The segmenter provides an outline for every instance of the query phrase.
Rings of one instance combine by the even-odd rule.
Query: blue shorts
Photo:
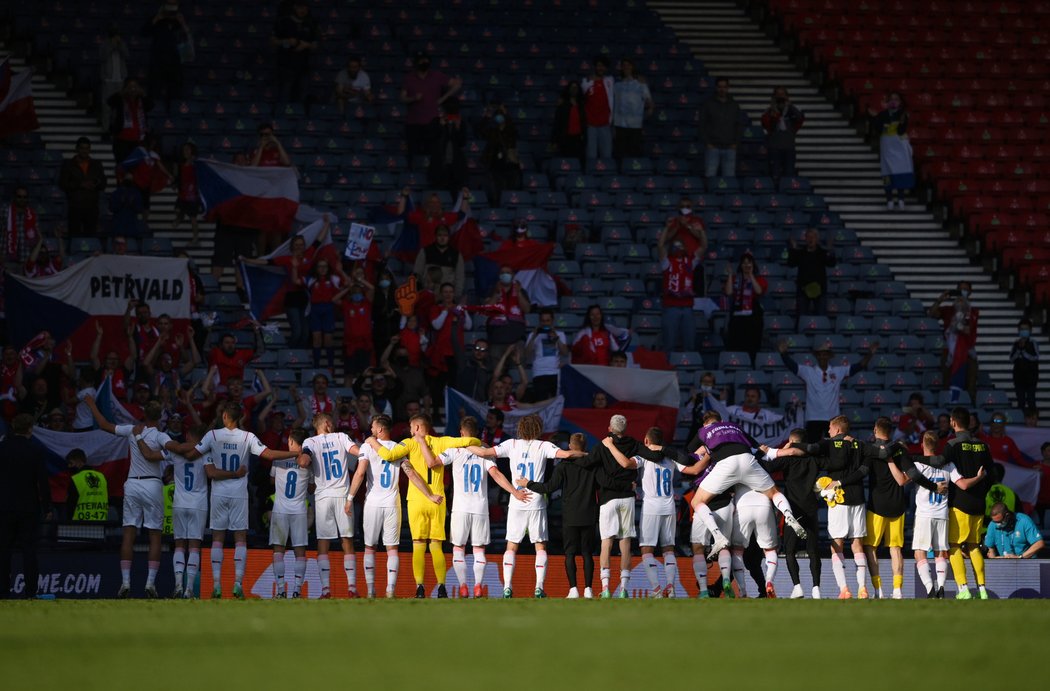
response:
[[[313,303],[310,306],[309,323],[311,332],[332,333],[335,329],[335,306],[331,303]]]

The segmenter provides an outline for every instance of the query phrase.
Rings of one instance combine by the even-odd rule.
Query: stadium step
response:
[[[702,0],[686,3],[669,0],[653,0],[648,3],[690,48],[713,76],[728,76],[732,95],[757,124],[775,86],[786,86],[794,103],[805,111],[807,118],[798,138],[797,160],[800,174],[806,176],[848,227],[856,231],[861,243],[870,247],[878,262],[887,266],[895,279],[904,282],[911,296],[928,305],[945,289],[953,288],[958,280],[971,280],[974,290],[973,302],[981,311],[977,349],[981,372],[988,374],[995,387],[1013,395],[1012,370],[1008,355],[1023,311],[967,254],[926,207],[911,199],[903,212],[886,210],[878,155],[849,122],[748,14],[744,5],[733,0]],[[1040,410],[1050,409],[1050,390],[1043,388],[1038,399]],[[1050,342],[1040,336],[1041,352],[1050,352]]]

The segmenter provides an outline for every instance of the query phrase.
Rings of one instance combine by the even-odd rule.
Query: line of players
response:
[[[875,424],[875,443],[863,444],[848,436],[849,423],[843,416],[831,421],[830,438],[813,445],[801,444],[801,436],[783,450],[760,447],[730,423],[709,412],[698,435],[700,461],[663,446],[659,429],[650,429],[643,444],[624,436],[626,420],[617,414],[610,421],[610,436],[589,455],[578,438],[568,452],[540,439],[542,424],[534,415],[519,421],[518,437],[493,448],[482,448],[475,419],[465,418],[458,438],[429,436],[429,419],[418,415],[409,422],[412,438],[396,443],[390,437],[390,418],[376,416],[371,437],[359,447],[345,434],[337,433],[328,414],[316,415],[315,437],[299,429],[292,434],[289,452],[268,449],[252,434],[236,428],[240,416],[235,403],[225,405],[222,429],[191,431],[186,443],[175,443],[155,428],[147,409],[146,426],[109,426],[111,432],[130,436],[132,465],[125,497],[125,538],[128,525],[151,528],[151,548],[146,594],[155,596],[153,581],[160,561],[153,553],[153,531],[143,513],[152,513],[156,463],[165,458],[174,464],[173,525],[176,539],[173,557],[177,596],[189,597],[199,564],[204,522],[208,518],[207,480],[211,480],[211,561],[216,597],[220,597],[225,532],[234,532],[234,597],[243,597],[248,499],[246,464],[240,463],[250,453],[271,460],[276,502],[270,519],[277,597],[285,596],[284,551],[289,541],[296,555],[291,597],[298,597],[305,572],[307,487],[313,485],[322,597],[331,597],[329,551],[332,540],[340,540],[350,597],[356,597],[356,556],[353,549],[353,497],[368,484],[363,517],[367,596],[375,597],[375,550],[381,541],[388,551],[386,597],[392,597],[399,567],[400,513],[399,476],[403,471],[409,481],[408,518],[413,539],[413,575],[421,598],[428,547],[442,598],[446,568],[442,545],[445,539],[444,467],[452,466],[456,502],[452,512],[453,565],[463,596],[468,596],[465,549],[469,541],[474,553],[475,597],[486,565],[485,548],[489,541],[487,475],[511,495],[507,521],[508,548],[503,557],[504,597],[512,597],[511,584],[518,545],[527,537],[536,545],[536,597],[544,597],[547,543],[546,496],[558,483],[543,484],[547,459],[574,459],[597,476],[598,524],[601,537],[602,597],[609,597],[611,549],[617,540],[621,543],[620,597],[627,597],[630,578],[630,540],[635,537],[634,481],[642,490],[641,557],[654,596],[673,595],[671,584],[661,590],[654,553],[658,547],[663,556],[666,583],[675,584],[673,473],[703,475],[693,499],[693,570],[706,598],[706,567],[701,556],[709,541],[711,560],[718,559],[725,587],[732,571],[742,592],[746,593],[742,554],[753,533],[766,556],[765,587],[769,596],[777,566],[774,506],[793,530],[784,532],[794,598],[803,596],[794,557],[798,538],[805,541],[814,578],[814,597],[819,597],[819,555],[816,554],[816,481],[820,470],[829,476],[821,490],[829,505],[828,529],[833,541],[832,562],[841,597],[850,597],[842,560],[846,542],[850,540],[858,575],[858,596],[867,597],[866,576],[870,565],[876,596],[882,596],[874,548],[885,541],[893,556],[894,597],[901,597],[904,496],[900,488],[910,481],[919,485],[914,543],[919,574],[931,596],[942,594],[948,556],[962,597],[967,597],[964,553],[972,560],[980,595],[985,598],[983,562],[976,544],[984,511],[985,475],[991,470],[986,446],[964,434],[968,411],[960,408],[951,413],[956,435],[942,456],[934,456],[929,438],[926,457],[910,458],[902,447],[888,443],[892,428],[888,419]],[[566,539],[567,570],[571,571],[571,597],[577,597],[574,554],[591,555],[589,531],[573,525],[575,539]],[[518,478],[511,484],[494,465],[494,457],[508,457]],[[127,595],[130,580],[130,556],[122,553],[122,595]],[[934,587],[926,562],[927,549],[936,551],[937,583]],[[767,471],[783,470],[787,495],[779,493]],[[584,558],[585,597],[591,596],[591,559]],[[863,480],[872,474],[866,511]]]

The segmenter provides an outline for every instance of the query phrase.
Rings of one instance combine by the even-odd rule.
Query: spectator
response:
[[[224,333],[220,339],[220,345],[212,349],[209,355],[209,367],[216,368],[218,387],[224,387],[227,380],[232,377],[243,378],[245,366],[265,349],[259,324],[253,321],[255,340],[254,349],[238,348],[236,337],[231,333]]]
[[[150,97],[154,100],[164,98],[166,110],[170,112],[170,101],[182,97],[183,75],[182,63],[184,58],[190,59],[186,46],[191,45],[190,30],[179,10],[178,0],[166,0],[157,13],[143,29],[142,34],[152,39],[150,51],[148,82]]]
[[[455,382],[455,388],[467,396],[476,400],[482,400],[486,399],[491,388],[494,373],[493,360],[491,356],[489,343],[486,339],[482,338],[476,340],[472,346],[462,347],[458,341],[453,341],[453,346],[457,360],[457,376]]]
[[[762,124],[767,134],[767,149],[770,175],[777,187],[782,177],[795,175],[796,159],[796,135],[803,125],[805,118],[804,113],[791,102],[786,88],[779,86],[774,89],[771,103],[761,117]]]
[[[406,74],[403,80],[401,92],[401,101],[407,105],[405,133],[407,152],[410,168],[413,164],[412,157],[429,155],[439,137],[439,107],[448,99],[455,95],[463,87],[459,78],[451,78],[438,71],[431,71],[429,54],[419,51],[414,54],[414,71]]]
[[[60,236],[56,235],[56,240],[52,242],[57,252],[53,254],[49,245],[40,235],[34,248],[26,262],[24,269],[25,276],[29,278],[38,278],[55,275],[63,268],[65,259],[64,242]]]
[[[372,103],[374,97],[371,90],[370,76],[362,68],[362,60],[361,56],[354,54],[347,57],[346,67],[337,74],[335,82],[335,98],[341,114],[345,113],[347,103],[355,104]]]
[[[628,357],[626,353],[622,351],[612,352],[610,356],[609,367],[620,368],[628,368]]]
[[[450,231],[447,225],[438,225],[434,231],[434,242],[423,247],[417,255],[414,266],[414,272],[422,281],[422,285],[425,290],[436,291],[444,283],[450,283],[454,286],[455,296],[460,297],[464,295],[464,262],[460,253],[450,245]]]
[[[936,424],[932,414],[925,406],[923,394],[914,391],[909,397],[907,404],[900,417],[897,432],[894,436],[894,441],[903,440],[907,446],[910,454],[915,455],[922,455],[922,438],[925,432],[932,429]]]
[[[382,414],[390,417],[393,413],[393,404],[400,395],[400,384],[392,371],[385,371],[370,367],[361,377],[371,377],[371,385],[372,407],[376,414]]]
[[[747,352],[754,368],[757,353],[761,346],[764,321],[761,299],[768,288],[768,281],[759,275],[753,254],[747,250],[738,262],[737,272],[735,274],[729,265],[726,269],[724,291],[727,301],[730,317],[726,330],[726,349]]]
[[[152,99],[144,95],[137,79],[130,77],[124,81],[124,86],[120,92],[111,96],[108,102],[111,112],[109,131],[112,136],[112,150],[115,164],[120,166],[144,140],[148,131],[147,115],[152,109],[153,103]]]
[[[29,387],[28,394],[20,403],[19,412],[30,416],[35,424],[44,424],[49,410],[53,409],[57,399],[53,397],[47,380],[41,377],[32,380]]]
[[[86,137],[80,137],[76,144],[76,154],[62,163],[59,176],[59,186],[66,195],[68,207],[67,231],[72,236],[92,236],[98,234],[99,198],[106,186],[106,177],[101,163],[91,157],[91,141]]]
[[[518,137],[516,125],[510,118],[506,105],[498,101],[491,106],[493,112],[490,118],[483,119],[481,135],[485,138],[485,147],[482,153],[482,160],[489,177],[488,193],[495,204],[499,204],[501,195],[504,190],[520,190],[522,185],[521,164],[518,152]]]
[[[592,397],[592,409],[608,409],[608,400],[607,396],[604,392],[598,391]]]
[[[303,103],[310,72],[310,60],[312,53],[318,46],[320,34],[316,21],[312,17],[306,0],[294,0],[292,12],[277,19],[271,39],[271,44],[276,50],[277,99],[279,103]]]
[[[109,209],[112,215],[110,227],[110,232],[116,236],[139,238],[144,234],[140,217],[144,209],[143,196],[131,175],[118,171],[118,184],[109,196]]]
[[[134,345],[135,359],[141,362],[159,339],[159,332],[153,320],[150,307],[147,303],[133,299],[128,302],[123,318],[124,329],[128,333],[130,342]],[[134,312],[134,319],[131,317]]]
[[[366,280],[363,268],[358,265],[351,274],[351,282],[336,295],[333,300],[341,308],[344,326],[343,342],[345,375],[344,382],[352,381],[372,364],[374,353],[373,340],[369,332],[373,320],[374,286]]]
[[[396,287],[393,273],[384,266],[378,273],[378,278],[372,304],[372,323],[373,351],[381,354],[389,345],[400,329],[401,312],[395,294]]]
[[[702,373],[699,380],[699,387],[694,389],[686,404],[690,409],[690,427],[685,439],[690,442],[695,439],[698,430],[703,426],[702,421],[704,414],[711,409],[708,397],[723,401],[727,398],[728,390],[724,387],[716,391],[716,378],[713,372],[708,371]]]
[[[878,349],[878,343],[873,343],[868,351],[859,362],[848,366],[839,365],[831,367],[832,348],[830,343],[824,343],[814,350],[817,362],[816,366],[798,364],[788,353],[788,342],[782,341],[777,345],[782,361],[789,370],[800,378],[806,386],[806,431],[808,443],[815,443],[824,437],[828,430],[828,424],[831,419],[840,415],[840,390],[845,379],[865,369]]]
[[[101,122],[107,124],[111,122],[111,114],[108,102],[111,97],[122,89],[123,84],[128,75],[127,66],[129,55],[127,46],[123,40],[118,26],[114,24],[109,27],[106,39],[100,42],[99,49],[100,77],[100,106]]]
[[[975,397],[977,374],[977,359],[976,346],[979,312],[970,301],[972,287],[970,281],[959,281],[956,290],[943,292],[928,309],[929,316],[939,319],[944,330],[945,346],[942,352],[942,363],[945,381],[952,393],[952,401],[957,400],[959,394],[964,390],[969,392],[971,398]]]
[[[159,153],[160,140],[154,133],[147,133],[140,144],[133,153],[141,157],[140,162],[131,176],[142,195],[142,218],[144,226],[148,222],[152,193],[168,187],[172,181],[173,177],[164,164]]]
[[[487,339],[492,349],[492,358],[499,360],[507,348],[524,340],[526,332],[526,314],[532,309],[528,295],[514,276],[514,270],[509,266],[505,265],[500,268],[498,281],[486,301],[484,310],[488,317],[486,324]]]
[[[905,209],[904,197],[914,185],[914,171],[911,146],[907,136],[909,117],[904,100],[898,92],[891,92],[884,103],[884,109],[877,114],[871,111],[871,130],[879,136],[881,173],[882,173],[888,209],[893,210],[895,202],[898,209]]]
[[[429,363],[427,371],[430,378],[430,391],[433,401],[444,401],[444,388],[456,381],[457,369],[456,347],[462,348],[464,332],[473,326],[470,314],[462,305],[455,303],[455,287],[448,282],[439,287],[439,302],[430,308],[429,321],[434,334],[427,352]],[[457,346],[452,345],[457,341]]]
[[[126,359],[122,362],[117,352],[113,350],[106,353],[104,362],[99,358],[104,332],[102,321],[95,319],[96,337],[93,343],[90,354],[91,364],[95,371],[95,380],[100,387],[106,379],[108,379],[114,396],[120,400],[125,400],[128,394],[128,386],[130,382],[130,371],[134,369],[136,362],[136,349],[132,340],[128,339],[130,345]]]
[[[504,428],[505,415],[503,411],[497,408],[489,408],[486,415],[485,422],[485,426],[481,433],[481,439],[484,444],[488,446],[493,447],[498,445],[508,438]]]
[[[407,420],[412,416],[408,414],[409,405],[415,403],[418,408],[419,402],[428,396],[428,388],[423,368],[419,364],[413,365],[410,361],[407,349],[400,343],[400,337],[395,335],[380,359],[380,366],[385,368],[385,371],[392,372],[398,383],[397,394],[394,398],[393,404],[394,418],[400,420]]]
[[[609,62],[607,57],[600,55],[594,59],[593,74],[581,81],[581,88],[584,95],[584,111],[586,119],[586,155],[588,159],[612,157],[612,117],[614,101],[614,78],[608,74]]]
[[[268,123],[262,123],[257,128],[259,140],[256,147],[252,152],[248,164],[255,167],[290,167],[292,162],[290,157],[279,140],[275,136],[273,124]]]
[[[725,77],[719,77],[716,81],[716,93],[714,98],[710,98],[701,106],[699,129],[706,146],[705,155],[705,176],[712,177],[720,174],[724,177],[736,177],[737,148],[743,133],[743,113],[739,105],[729,94],[729,80]]]
[[[653,103],[650,92],[645,80],[636,76],[634,61],[625,57],[620,60],[621,80],[615,83],[613,90],[613,111],[612,120],[615,130],[615,154],[618,159],[644,156],[643,141],[643,128],[644,118],[651,115],[653,111]]]
[[[335,312],[335,302],[343,284],[339,276],[333,274],[326,259],[320,257],[313,265],[306,283],[310,303],[309,312],[311,339],[313,354],[313,366],[317,368],[321,367],[321,355],[323,347],[329,371],[334,370],[335,362],[334,350]]]
[[[33,419],[26,415],[18,415],[12,420],[11,434],[0,442],[0,466],[5,481],[0,484],[0,583],[0,600],[13,597],[12,552],[17,548],[22,552],[23,597],[30,599],[36,597],[38,584],[37,540],[41,517],[49,521],[52,513],[45,455],[43,447],[32,441]]]
[[[837,261],[833,251],[833,237],[829,236],[827,248],[820,246],[819,230],[810,226],[805,233],[805,245],[799,248],[794,238],[790,237],[787,258],[787,265],[798,269],[796,277],[796,327],[802,315],[825,315],[827,295],[827,268],[835,266]]]
[[[988,558],[1034,558],[1044,546],[1044,540],[1031,518],[1023,513],[1012,513],[1003,503],[996,503],[991,510],[991,520],[984,541]]]
[[[301,399],[310,418],[320,413],[332,414],[335,409],[335,403],[328,393],[330,380],[328,376],[322,373],[316,373],[311,381],[311,393],[305,397],[301,397],[294,386],[290,390],[293,399]]]
[[[611,353],[621,350],[629,339],[630,331],[605,323],[601,306],[591,304],[584,319],[583,328],[576,334],[572,347],[572,364],[578,364],[608,366]]]
[[[470,205],[471,197],[469,189],[465,187],[461,189],[457,202],[456,208],[449,212],[443,211],[440,198],[437,194],[431,194],[424,203],[422,207],[409,210],[411,199],[409,188],[405,187],[401,191],[397,212],[397,216],[403,216],[407,213],[406,219],[408,223],[416,226],[419,232],[419,247],[425,247],[433,243],[436,239],[436,230],[438,226],[443,225],[450,228],[458,224],[461,219],[470,213]]]
[[[539,311],[539,323],[525,344],[525,360],[532,364],[531,401],[544,401],[559,395],[559,373],[562,363],[562,358],[568,356],[570,352],[565,334],[554,328],[554,309],[544,308]]]
[[[432,188],[447,190],[452,195],[466,183],[466,161],[464,151],[466,141],[466,130],[460,114],[460,104],[458,98],[451,98],[445,102],[438,120],[438,128],[429,153],[428,182]]]
[[[1005,428],[1007,421],[1005,413],[997,411],[992,414],[988,433],[980,437],[987,445],[992,458],[997,463],[1008,463],[1028,468],[1035,467],[1037,464],[1025,458],[1014,440],[1007,434]]]
[[[13,190],[12,201],[4,211],[0,220],[3,224],[0,240],[0,261],[24,265],[41,234],[38,224],[38,215],[29,203],[29,187],[18,183]]]
[[[0,415],[5,423],[10,423],[18,409],[19,402],[25,398],[27,394],[25,384],[23,363],[17,350],[12,345],[7,345],[3,349],[0,359]],[[0,432],[7,431],[1,425]]]
[[[1046,524],[1043,515],[1048,507],[1050,509],[1050,441],[1046,441],[1040,447],[1041,461],[1040,465],[1041,475],[1040,491],[1038,496],[1037,507],[1039,513],[1041,526]]]
[[[692,254],[687,253],[685,243],[680,239],[671,240],[670,253],[667,248],[668,236],[672,231],[670,226],[666,226],[658,238],[657,247],[660,266],[663,273],[662,306],[662,344],[664,351],[669,353],[675,351],[691,352],[695,350],[695,339],[696,329],[693,306],[695,297],[694,282],[696,267],[700,265],[704,249],[703,245],[698,245]]]
[[[554,124],[552,129],[551,142],[560,157],[575,158],[583,161],[584,155],[587,123],[585,110],[581,94],[580,82],[573,80],[564,87],[555,112]]]
[[[704,224],[701,218],[693,213],[693,202],[688,196],[683,195],[679,201],[679,212],[666,220],[664,229],[668,243],[679,239],[684,245],[687,254],[695,254],[699,250],[700,259],[707,255],[708,241]],[[706,277],[702,261],[696,267],[693,274],[693,289],[697,296],[703,297],[706,293]]]
[[[198,217],[202,211],[197,180],[195,164],[197,157],[197,145],[191,142],[185,142],[181,148],[181,158],[176,168],[175,185],[177,192],[175,204],[175,216],[173,228],[177,228],[186,217],[190,220],[192,235],[191,245],[196,246],[199,241]]]
[[[1024,318],[1018,323],[1018,338],[1014,341],[1009,358],[1013,363],[1013,379],[1017,401],[1017,407],[1023,409],[1035,408],[1039,374],[1039,351],[1037,342],[1031,338],[1032,323],[1030,319]]]
[[[489,408],[494,408],[504,411],[510,411],[515,409],[519,401],[524,395],[527,385],[527,378],[520,360],[520,351],[516,348],[506,350],[503,361],[496,367],[500,368],[508,358],[513,362],[521,375],[521,378],[516,388],[502,377],[492,381],[491,396],[487,404]]]

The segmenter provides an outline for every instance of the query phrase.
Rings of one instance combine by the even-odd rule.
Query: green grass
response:
[[[246,601],[73,601],[0,603],[0,667],[4,689],[199,689],[354,688],[411,689],[530,688],[629,688],[644,691],[659,684],[683,688],[775,689],[836,687],[850,689],[916,688],[921,681],[949,689],[978,688],[977,683],[994,679],[996,688],[1028,687],[1039,678],[1050,647],[1050,602],[1037,600],[972,602],[700,601],[353,601]]]

